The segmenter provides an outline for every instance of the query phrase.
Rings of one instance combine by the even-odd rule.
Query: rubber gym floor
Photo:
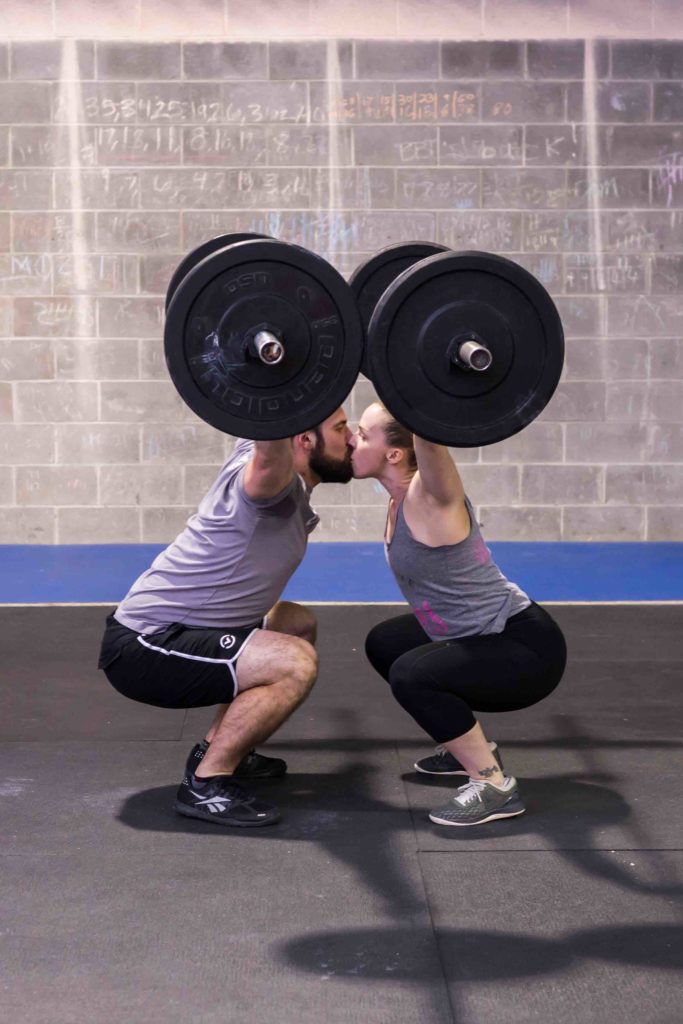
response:
[[[105,607],[6,607],[1,610],[4,682],[0,704],[3,906],[0,953],[4,1018],[30,1024],[282,1024],[347,1024],[516,1024],[520,1022],[673,1024],[680,1021],[681,811],[680,807],[682,622],[680,605],[548,605],[567,635],[570,659],[563,683],[546,701],[521,713],[481,716],[488,735],[499,742],[507,770],[519,778],[527,814],[475,828],[444,828],[426,818],[462,781],[420,776],[411,767],[431,746],[366,662],[362,645],[367,628],[400,610],[393,606],[318,606],[321,672],[312,696],[263,750],[287,758],[288,777],[257,787],[284,812],[281,824],[253,832],[225,829],[176,816],[171,805],[187,753],[206,727],[211,711],[163,711],[132,703],[115,693],[95,666]]]

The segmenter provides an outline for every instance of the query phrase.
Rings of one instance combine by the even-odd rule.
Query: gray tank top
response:
[[[402,592],[426,633],[434,640],[451,639],[465,636],[501,633],[509,617],[530,606],[532,600],[502,574],[494,562],[480,532],[471,503],[466,496],[465,501],[471,524],[469,536],[458,544],[430,547],[414,539],[403,516],[403,501],[398,506],[394,531],[390,544],[384,543],[388,563]]]
[[[243,483],[244,471],[253,453],[253,441],[239,440],[211,488],[179,536],[155,559],[150,568],[138,578],[115,611],[115,618],[124,625],[141,633],[151,633],[174,623],[206,627],[247,626],[260,622],[279,598],[287,582],[303,558],[309,535],[320,520],[309,504],[309,495],[302,479],[297,474],[281,493],[271,499],[254,501],[245,494]]]

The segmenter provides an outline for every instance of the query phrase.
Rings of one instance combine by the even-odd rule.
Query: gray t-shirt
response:
[[[385,546],[387,560],[401,590],[426,633],[435,641],[474,635],[502,633],[508,618],[531,605],[529,597],[518,587],[504,576],[494,562],[481,534],[469,499],[465,498],[471,526],[469,535],[459,544],[430,547],[414,539],[403,516],[403,501],[398,507],[391,544]]]
[[[320,520],[309,504],[309,494],[302,479],[295,474],[290,484],[278,495],[266,500],[252,500],[245,493],[243,484],[245,468],[253,453],[253,441],[238,440],[231,456],[221,469],[216,480],[179,536],[155,559],[150,568],[137,579],[115,611],[115,618],[124,625],[141,633],[155,632],[173,623],[217,628],[246,626],[259,623],[280,597],[284,587],[304,556],[309,534]]]

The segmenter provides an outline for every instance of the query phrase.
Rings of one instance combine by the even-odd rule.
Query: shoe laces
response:
[[[482,801],[482,795],[487,783],[477,780],[471,780],[463,786],[458,787],[458,795],[453,800],[464,807],[472,803],[476,800]]]

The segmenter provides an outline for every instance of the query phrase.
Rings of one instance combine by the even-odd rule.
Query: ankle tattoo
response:
[[[478,773],[482,778],[488,779],[497,774],[500,770],[497,765],[479,770]]]

